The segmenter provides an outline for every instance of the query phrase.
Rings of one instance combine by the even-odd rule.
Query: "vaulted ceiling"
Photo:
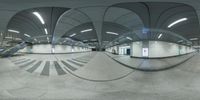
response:
[[[96,46],[99,45],[101,46],[112,45],[123,43],[128,43],[132,41],[147,40],[160,40],[173,42],[177,42],[181,40],[187,41],[193,38],[200,38],[199,19],[200,14],[198,10],[199,8],[200,2],[193,0],[170,0],[166,1],[156,0],[100,0],[61,0],[57,1],[53,0],[16,0],[18,1],[10,0],[0,0],[0,6],[1,4],[0,13],[1,13],[0,20],[0,31],[4,33],[4,36],[11,36],[15,37],[20,38],[24,41],[32,43],[47,43],[49,42],[54,43],[71,44],[64,39],[70,39],[77,42]],[[36,11],[39,12],[43,18],[46,24],[42,24],[38,18],[32,13]],[[183,18],[187,18],[187,20],[179,23],[169,28],[168,26],[172,23]],[[18,35],[7,31],[10,29],[21,31]],[[88,29],[92,29],[89,31],[81,32]],[[158,38],[160,34],[162,34],[162,38]],[[46,34],[45,29],[46,27],[48,34]]]

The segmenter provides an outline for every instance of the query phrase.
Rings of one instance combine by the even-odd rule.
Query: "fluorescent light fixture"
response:
[[[119,44],[119,42],[114,42],[115,44]]]
[[[16,30],[8,29],[9,32],[20,33],[20,32]]]
[[[20,38],[15,38],[15,40],[23,40]]]
[[[168,28],[170,28],[176,24],[178,24],[179,23],[187,20],[187,18],[182,18],[180,19],[175,21],[169,25],[168,24]]]
[[[82,30],[81,33],[92,31],[94,29],[85,29],[87,30]]]
[[[162,36],[162,34],[159,34],[158,38],[159,40]]]
[[[84,40],[82,41],[87,42],[89,40]]]
[[[198,40],[198,38],[192,38],[189,40],[193,41],[194,40]]]
[[[12,37],[4,37],[7,39],[12,39]]]
[[[47,41],[49,42],[49,37],[47,37]]]
[[[24,36],[31,37],[31,36],[27,34],[23,34],[26,35]]]
[[[96,41],[98,39],[91,39],[91,41]]]
[[[44,29],[46,34],[48,34],[47,28]]]
[[[46,24],[45,23],[41,15],[37,12],[33,12],[34,15],[38,17],[38,18],[41,22],[42,24]]]
[[[118,35],[120,34],[113,32],[106,32],[107,34]]]
[[[126,39],[131,40],[133,39],[130,37],[126,37]]]
[[[69,36],[72,37],[76,35],[76,33],[74,33]]]
[[[181,43],[179,42],[183,42],[183,40],[179,40],[178,42]]]

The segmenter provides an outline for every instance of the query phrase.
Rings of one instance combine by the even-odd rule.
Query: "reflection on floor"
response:
[[[106,53],[107,55],[117,62],[122,64],[126,66],[127,67],[139,70],[146,71],[157,71],[166,70],[170,68],[176,67],[177,65],[182,63],[188,60],[194,56],[195,54],[196,53],[192,53],[180,56],[167,58],[155,59],[149,59],[133,58],[129,57],[131,56],[125,55],[115,55],[111,53],[107,52]]]
[[[56,72],[58,73],[52,73],[51,74],[56,75],[63,75],[68,73],[64,70],[76,71],[79,67],[82,67],[87,63],[94,57],[96,53],[92,53],[92,54],[85,55],[80,57],[68,59],[64,59],[56,61],[42,61],[46,59],[40,60],[35,60],[36,59],[43,55],[37,55],[37,57],[33,58],[35,57],[27,58],[17,58],[19,57],[12,58],[12,57],[10,58],[13,63],[20,68],[25,70],[31,73],[35,72],[38,73],[39,71],[40,75],[49,76],[50,74],[50,69],[53,72],[57,71]]]
[[[112,59],[106,55],[102,52],[88,52],[88,53],[53,55],[41,55],[33,54],[21,56],[17,56],[9,58],[1,58],[0,61],[1,66],[0,69],[0,99],[13,100],[71,100],[139,100],[199,100],[200,86],[200,69],[199,65],[200,55],[198,54],[182,64],[174,68],[165,71],[157,72],[145,72],[131,69],[123,66]],[[69,65],[78,70],[73,70],[66,66]],[[64,61],[66,65],[61,62]]]

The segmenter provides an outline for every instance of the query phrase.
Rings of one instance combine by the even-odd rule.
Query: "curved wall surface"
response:
[[[131,56],[134,57],[140,57],[157,58],[168,57],[181,55],[193,52],[195,52],[195,49],[191,47],[183,45],[181,45],[174,43],[167,42],[161,41],[150,41],[146,42],[148,41],[143,42],[141,41],[137,41],[139,42],[135,42],[131,43]],[[111,47],[105,50],[108,52],[113,52],[113,49],[116,49],[116,52],[119,46],[113,46],[115,47]],[[144,56],[143,48],[149,49],[148,50],[148,56]]]

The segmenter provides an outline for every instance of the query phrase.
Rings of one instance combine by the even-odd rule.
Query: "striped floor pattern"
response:
[[[10,59],[14,64],[20,68],[25,70],[26,71],[30,73],[39,73],[39,75],[44,76],[59,75],[63,75],[67,74],[67,71],[73,71],[71,72],[78,70],[80,68],[84,67],[86,63],[87,64],[94,56],[95,55],[87,55],[85,56],[84,56],[76,58],[69,59],[57,61],[44,61],[32,59],[24,58],[17,59],[13,60],[15,59]],[[54,72],[56,73],[53,73]]]

